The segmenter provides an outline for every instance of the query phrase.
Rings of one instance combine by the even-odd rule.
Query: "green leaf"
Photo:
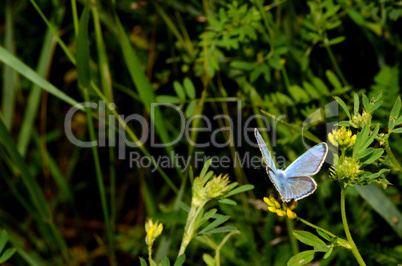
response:
[[[16,251],[16,249],[14,248],[9,248],[5,250],[0,257],[0,264],[3,264],[4,263],[11,258]]]
[[[297,230],[293,230],[293,235],[301,242],[307,245],[313,246],[313,247],[318,244],[318,245],[322,246],[322,245],[326,246],[325,242],[315,235],[309,232],[305,231]]]
[[[243,185],[234,189],[230,191],[222,197],[226,198],[236,194],[244,192],[250,190],[254,189],[254,185],[248,184],[244,185]]]
[[[181,82],[175,81],[173,83],[173,87],[178,97],[182,100],[184,100],[186,98],[185,93],[183,87],[180,83]]]
[[[179,207],[185,211],[188,212],[190,211],[190,207],[182,201],[179,201],[178,204]]]
[[[382,154],[384,153],[384,149],[375,149],[373,153],[371,154],[369,158],[367,158],[364,162],[363,160],[363,164],[366,164],[367,165],[372,163],[378,159],[379,159]]]
[[[8,240],[8,236],[7,232],[3,229],[0,234],[0,253],[2,252]]]
[[[179,104],[181,101],[178,97],[169,95],[158,95],[160,96],[156,96],[156,101],[159,103],[166,103],[175,104]]]
[[[362,100],[364,108],[366,112],[370,113],[370,106],[369,101],[366,95],[364,93],[362,96]]]
[[[217,217],[213,222],[208,225],[202,230],[198,233],[200,234],[203,234],[215,228],[221,224],[225,222],[229,219],[229,216],[221,215],[217,215]]]
[[[384,219],[397,234],[402,239],[402,221],[402,216],[398,209],[394,205],[387,197],[382,190],[380,190],[377,186],[373,185],[369,185],[365,186],[353,186],[358,192],[378,214],[384,218]],[[393,221],[400,221],[396,223]]]
[[[374,152],[374,149],[373,148],[369,148],[365,150],[360,153],[356,156],[357,159],[361,159],[369,155]]]
[[[254,63],[247,62],[241,61],[237,61],[235,60],[230,63],[230,67],[246,71],[250,71],[254,69],[255,67]]]
[[[378,101],[373,104],[370,104],[370,112],[372,113],[382,105],[383,101]]]
[[[297,102],[305,103],[309,101],[309,97],[308,95],[300,86],[296,85],[291,85],[289,89],[289,92],[293,99]]]
[[[340,89],[342,88],[342,84],[341,83],[337,77],[331,70],[327,70],[326,73],[326,75],[329,81],[335,89]]]
[[[394,133],[402,133],[402,127],[400,128],[395,129],[391,132]]]
[[[330,256],[333,250],[333,246],[331,245],[329,249],[326,253],[323,258],[326,259]]]
[[[193,83],[190,78],[186,77],[183,81],[184,88],[187,94],[190,99],[194,99],[196,95],[196,91]]]
[[[327,19],[331,17],[337,13],[341,6],[339,5],[335,5],[331,7],[327,9],[328,10],[324,13],[324,17]]]
[[[379,126],[378,124],[369,137],[370,126],[365,126],[362,131],[357,133],[357,137],[356,140],[355,145],[353,148],[353,157],[357,159],[357,156],[371,145],[377,135],[379,131]]]
[[[317,232],[320,236],[328,241],[332,240],[330,239],[332,238],[328,236],[327,233],[319,229],[316,229]]]
[[[336,20],[335,21],[331,23],[327,23],[326,25],[326,29],[329,30],[335,29],[335,28],[339,27],[342,23],[342,21],[338,19]]]
[[[327,252],[329,250],[329,246],[328,246],[325,244],[318,244],[318,243],[314,245],[314,250],[317,252]]]
[[[174,266],[182,266],[184,264],[186,257],[186,256],[187,255],[183,254],[179,256],[176,260],[174,264]]]
[[[202,257],[204,261],[207,264],[205,265],[211,266],[215,266],[215,261],[211,255],[204,253]]]
[[[192,101],[188,104],[186,108],[185,113],[186,118],[189,118],[194,114],[196,105],[198,103],[194,100]]]
[[[199,176],[202,179],[204,179],[204,177],[206,174],[209,168],[212,163],[212,159],[210,159],[206,161],[203,167]]]
[[[237,230],[237,228],[233,226],[221,226],[223,227],[218,227],[204,232],[203,234],[214,234],[219,233],[230,232],[236,230]]]
[[[401,116],[396,120],[395,125],[396,126],[402,124],[402,116]]]
[[[359,108],[360,104],[359,101],[359,97],[357,93],[355,93],[354,96],[354,115],[357,116],[359,112]]]
[[[197,224],[196,222],[196,226],[195,229],[196,227],[195,231],[196,230],[207,221],[213,216],[216,214],[217,210],[216,208],[213,209],[204,214],[203,216]]]
[[[391,130],[393,129],[399,116],[401,108],[401,101],[400,97],[398,97],[391,111],[388,124],[388,129]]]
[[[313,250],[307,250],[309,251],[304,251],[299,253],[295,255],[288,261],[287,265],[290,266],[304,265],[310,262],[314,259],[314,255],[315,251]]]
[[[83,11],[80,19],[79,28],[77,39],[76,52],[77,62],[78,84],[80,88],[90,88],[90,79],[89,54],[88,28],[89,14],[90,1],[86,1],[85,7]]]
[[[169,257],[165,257],[161,262],[161,264],[159,265],[166,266],[170,266],[170,262],[168,258]]]
[[[335,45],[340,43],[344,41],[347,38],[344,36],[339,36],[337,37],[332,39],[328,41],[328,45]]]
[[[314,87],[309,83],[305,81],[303,81],[303,87],[312,98],[316,99],[320,98],[320,95]]]
[[[225,198],[223,199],[218,200],[219,203],[231,205],[236,206],[237,204],[237,202],[233,200]]]
[[[146,261],[146,260],[140,257],[139,260],[140,258],[140,262],[141,266],[148,266],[147,262]]]
[[[334,98],[343,109],[349,118],[350,120],[351,118],[351,116],[347,106],[344,101],[340,98],[336,96]]]

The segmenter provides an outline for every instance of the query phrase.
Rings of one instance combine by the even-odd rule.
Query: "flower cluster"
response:
[[[362,115],[358,113],[357,115],[352,115],[350,122],[349,122],[351,126],[352,126],[355,128],[363,128],[363,127],[371,125],[372,116],[371,114],[364,111],[363,111]]]
[[[217,198],[224,195],[229,189],[229,177],[227,174],[225,175],[214,176],[211,181],[205,182],[209,179],[199,177],[195,178],[193,184],[193,198],[192,203],[195,206],[200,206],[204,204],[208,201],[212,199]]]
[[[332,134],[330,133],[328,134],[328,138],[331,143],[335,146],[340,148],[341,149],[347,149],[353,147],[356,141],[356,134],[352,135],[352,131],[343,126],[341,129],[337,130],[333,129]]]
[[[357,180],[360,175],[364,173],[364,171],[360,169],[362,165],[359,160],[355,158],[347,157],[341,158],[336,155],[334,155],[334,166],[330,168],[331,175],[333,178],[344,179],[348,179],[351,181]]]
[[[158,222],[158,221],[155,223],[153,223],[152,219],[149,219],[145,224],[145,229],[147,234],[145,240],[145,241],[148,246],[152,246],[155,239],[162,233],[163,229],[163,224]]]
[[[289,206],[284,202],[283,202],[281,207],[281,204],[272,196],[268,197],[270,198],[265,197],[263,198],[264,202],[268,205],[268,210],[271,212],[275,213],[279,216],[283,216],[287,215],[289,219],[294,219],[297,217],[296,213],[291,210],[293,210],[297,207],[298,203],[297,201],[292,201],[290,205]]]

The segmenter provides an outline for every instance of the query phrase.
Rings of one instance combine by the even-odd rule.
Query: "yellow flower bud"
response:
[[[273,207],[268,207],[268,210],[273,213],[276,213],[276,209]]]
[[[289,207],[287,210],[287,215],[289,219],[295,219],[297,217],[296,213],[294,213]]]
[[[282,210],[278,209],[277,208],[276,212],[278,216],[282,216],[281,217],[286,215],[286,212]]]
[[[148,246],[152,246],[153,243],[156,238],[162,233],[163,229],[163,224],[159,224],[158,220],[156,223],[153,223],[152,219],[149,219],[145,224],[145,229],[147,234],[145,240],[145,241]]]
[[[275,205],[269,198],[265,197],[263,199],[266,204],[270,207],[275,207]]]

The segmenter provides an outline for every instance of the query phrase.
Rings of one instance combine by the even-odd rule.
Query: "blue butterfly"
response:
[[[262,137],[258,130],[255,128],[255,135],[264,160],[267,165],[266,170],[270,179],[279,193],[283,202],[288,202],[292,200],[299,200],[312,194],[316,190],[317,186],[316,182],[310,176],[318,173],[327,155],[328,149],[327,144],[323,142],[311,148],[297,159],[284,170],[276,169],[274,162]]]

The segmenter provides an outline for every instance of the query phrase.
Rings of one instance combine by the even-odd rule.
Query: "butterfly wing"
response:
[[[282,189],[278,190],[280,194],[282,199],[284,202],[288,202],[292,200],[292,199],[297,200],[299,200],[312,194],[316,190],[317,186],[316,182],[311,177],[307,176],[297,176],[299,177],[295,177],[287,178],[283,179],[281,188]]]
[[[255,129],[255,136],[257,140],[260,150],[262,154],[263,158],[267,165],[267,171],[270,176],[268,168],[272,170],[273,174],[276,175],[276,168],[273,160],[268,149],[266,144],[261,135],[257,129]],[[270,175],[271,181],[272,179]],[[273,183],[275,183],[274,180]]]
[[[317,174],[320,169],[327,155],[328,149],[327,144],[323,142],[313,147],[306,152],[297,159],[290,165],[286,169],[285,171],[287,178],[296,177],[304,177]]]

